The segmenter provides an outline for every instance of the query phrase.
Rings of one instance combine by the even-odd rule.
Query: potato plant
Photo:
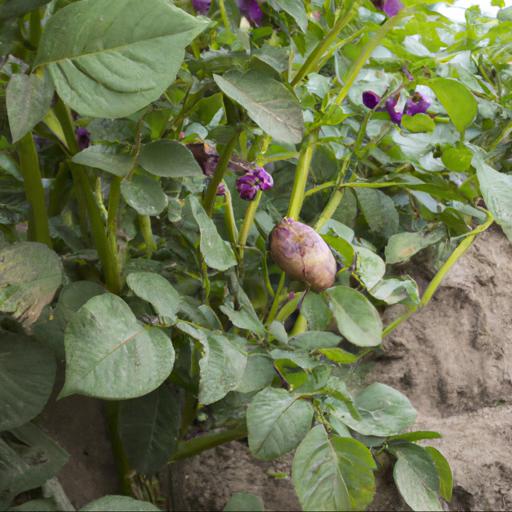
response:
[[[364,377],[390,331],[428,304],[445,275],[480,233],[496,222],[512,237],[511,115],[512,8],[497,0],[498,18],[486,17],[477,6],[465,9],[465,24],[442,16],[433,0],[192,0],[3,0],[0,4],[0,26],[2,115],[0,148],[0,509],[5,510],[71,510],[57,477],[68,456],[37,421],[47,402],[79,394],[103,400],[122,486],[119,496],[106,496],[81,510],[158,510],[169,506],[159,493],[156,474],[166,466],[231,440],[246,440],[253,457],[268,461],[294,451],[291,477],[303,510],[363,510],[375,499],[376,473],[393,464],[393,478],[404,500],[413,510],[441,510],[452,494],[452,471],[441,453],[423,442],[441,434],[414,430],[416,410],[402,392]],[[263,509],[260,498],[244,493],[234,495],[226,510]],[[412,276],[417,268],[431,280],[420,287]]]

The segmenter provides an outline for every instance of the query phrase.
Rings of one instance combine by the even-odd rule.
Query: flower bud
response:
[[[368,108],[373,110],[374,109],[375,109],[381,100],[381,97],[373,91],[364,91],[362,95],[363,104]]]
[[[329,247],[317,232],[309,226],[285,217],[273,230],[270,235],[270,250],[273,259],[290,278],[304,282],[317,292],[321,292],[334,284],[337,269],[335,259]]]
[[[406,102],[405,113],[410,116],[414,116],[414,115],[422,113],[426,113],[431,104],[429,100],[419,92],[416,91]]]

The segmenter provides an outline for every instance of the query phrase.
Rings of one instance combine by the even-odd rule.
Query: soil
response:
[[[367,378],[369,382],[377,380],[394,386],[406,394],[418,411],[417,430],[438,430],[444,438],[428,442],[442,451],[453,467],[455,486],[450,510],[512,510],[512,246],[498,229],[484,233],[451,271],[429,305],[401,326],[384,341],[382,354]],[[259,495],[264,501],[266,510],[292,511],[300,510],[289,476],[291,455],[270,463],[252,460],[245,442],[233,442],[206,452],[172,468],[173,487],[181,489],[176,510],[221,511],[233,492],[245,491]],[[58,478],[74,505],[78,507],[97,497],[118,492],[118,484],[112,464],[100,403],[83,398],[68,398],[53,405],[44,418],[45,426],[71,454],[71,460]],[[370,510],[409,510],[396,493],[389,468],[378,475],[378,495]],[[399,308],[392,308],[386,315],[386,322],[400,313]]]

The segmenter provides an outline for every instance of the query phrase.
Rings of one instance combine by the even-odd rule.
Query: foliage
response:
[[[56,360],[65,364],[65,382],[58,398],[79,394],[108,400],[115,453],[126,494],[152,497],[155,504],[138,502],[127,496],[105,496],[82,510],[156,510],[158,502],[148,480],[164,466],[230,440],[247,438],[253,456],[268,461],[295,450],[292,477],[303,510],[361,510],[373,501],[381,452],[393,457],[395,485],[414,510],[438,510],[451,498],[452,474],[441,452],[417,442],[439,436],[431,432],[410,432],[417,414],[406,396],[384,384],[363,382],[366,369],[386,335],[417,310],[426,306],[449,269],[494,219],[512,237],[512,186],[510,140],[512,121],[511,28],[509,9],[502,9],[497,19],[484,16],[476,6],[466,9],[466,23],[458,24],[438,13],[434,1],[375,2],[305,1],[231,2],[145,0],[4,0],[0,5],[2,120],[0,131],[0,451],[0,508],[58,510],[53,498],[20,504],[20,494],[37,488],[59,473],[68,455],[33,423],[47,402],[55,382]],[[267,241],[284,216],[314,227],[337,261],[336,283],[328,290],[309,291],[298,273],[286,272],[286,257],[272,261]],[[402,264],[426,260],[434,276],[422,295]],[[264,509],[259,497],[237,492],[225,510]],[[282,250],[304,255],[305,238],[284,236]],[[382,326],[381,313],[395,303],[405,310],[392,324]],[[315,267],[314,251],[300,265]]]

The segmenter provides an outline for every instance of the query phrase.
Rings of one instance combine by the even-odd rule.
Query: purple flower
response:
[[[386,102],[386,109],[393,123],[399,125],[401,124],[402,117],[402,113],[396,111],[396,106],[398,102],[399,97],[397,94],[396,96],[390,97]]]
[[[192,4],[194,9],[197,13],[205,15],[206,14],[207,14],[210,8],[211,4],[211,0],[192,0]]]
[[[414,77],[407,68],[408,67],[403,66],[402,69],[402,71],[406,77],[409,81],[414,81]]]
[[[364,91],[362,95],[363,104],[368,108],[374,110],[377,106],[381,100],[381,98],[379,95],[372,91]]]
[[[257,1],[258,0],[238,0],[238,4],[241,14],[247,18],[252,24],[258,26],[262,24],[263,18],[263,13]]]
[[[407,100],[405,110],[405,114],[412,116],[422,113],[426,113],[431,104],[429,100],[419,92],[416,92]]]
[[[80,150],[86,149],[90,144],[90,134],[88,130],[86,128],[82,127],[78,127],[75,131],[76,138],[79,146]]]
[[[216,195],[219,196],[225,196],[226,192],[225,184],[224,183],[220,183],[217,188]]]
[[[403,5],[400,0],[372,0],[372,1],[376,8],[382,11],[389,17],[397,15],[403,7]]]
[[[251,201],[255,198],[258,191],[260,190],[264,191],[273,188],[273,180],[271,175],[262,167],[258,167],[247,172],[242,176],[237,179],[236,184],[237,191],[242,199]]]

